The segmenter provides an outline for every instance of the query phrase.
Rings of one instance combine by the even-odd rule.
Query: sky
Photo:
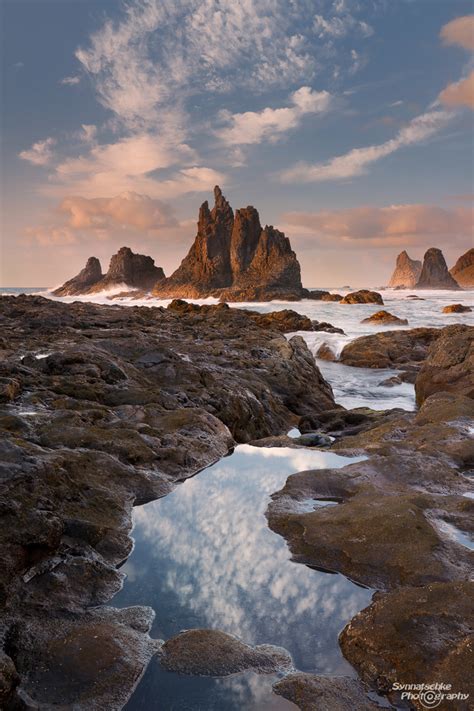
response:
[[[429,246],[442,248],[449,266],[472,245],[474,63],[474,20],[471,3],[461,0],[130,0],[2,0],[2,117],[0,286],[56,286],[78,272],[91,254],[99,257],[105,270],[111,255],[123,245],[152,256],[168,276],[179,264],[194,239],[199,205],[211,197],[214,185],[219,184],[234,209],[252,204],[259,210],[262,223],[284,230],[299,258],[306,287],[386,284],[398,253],[405,248],[412,258],[420,258]]]

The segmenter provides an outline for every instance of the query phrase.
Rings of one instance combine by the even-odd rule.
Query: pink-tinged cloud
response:
[[[444,43],[448,45],[457,45],[467,50],[474,51],[474,15],[468,15],[454,19],[442,27],[440,34],[440,36]]]
[[[467,77],[446,86],[446,88],[440,93],[439,98],[440,102],[449,107],[465,106],[474,110],[474,69]]]
[[[463,206],[448,208],[419,204],[411,205],[395,205],[384,207],[361,207],[338,210],[323,210],[316,212],[290,212],[283,215],[281,228],[295,240],[296,245],[311,247],[316,245],[329,249],[340,247],[360,249],[365,246],[379,248],[389,247],[428,246],[455,242],[468,245],[472,243],[473,231],[473,213],[470,208]]]
[[[177,225],[177,221],[170,206],[158,200],[132,192],[128,192],[111,198],[96,198],[90,199],[78,196],[70,196],[62,200],[58,210],[65,215],[69,226],[74,229],[93,230],[118,227],[124,227],[133,228],[140,231],[156,230]]]

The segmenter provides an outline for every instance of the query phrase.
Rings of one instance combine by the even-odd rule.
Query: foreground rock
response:
[[[364,289],[358,291],[352,292],[346,295],[339,303],[342,304],[357,304],[374,303],[382,305],[384,303],[381,295],[377,292],[369,290]]]
[[[421,261],[417,260],[412,260],[404,249],[397,257],[395,268],[387,287],[394,288],[413,288],[417,283],[421,275],[422,265]]]
[[[474,327],[454,325],[442,329],[438,338],[431,344],[426,358],[416,379],[415,387],[417,402],[420,406],[427,397],[437,392],[452,392],[461,394],[474,399]]]
[[[405,587],[385,595],[377,594],[371,606],[359,613],[343,631],[340,638],[341,646],[345,656],[356,667],[363,679],[382,693],[387,694],[394,703],[399,703],[402,699],[400,692],[395,691],[397,684],[447,684],[452,685],[447,693],[460,694],[458,698],[437,703],[433,702],[432,707],[465,711],[471,710],[474,693],[474,679],[465,671],[472,668],[474,661],[474,639],[470,631],[474,626],[474,583],[465,581],[434,583],[424,587]],[[428,701],[426,696],[426,703],[423,699],[414,701],[413,706],[418,709],[426,709]]]
[[[276,693],[293,703],[302,711],[361,711],[375,711],[380,708],[368,698],[366,688],[356,679],[345,677],[328,677],[299,672],[286,675],[272,687]]]
[[[162,645],[160,664],[170,671],[187,674],[210,676],[225,676],[251,669],[258,673],[274,673],[280,671],[287,671],[293,667],[291,657],[283,648],[270,645],[260,645],[252,647],[244,643],[235,637],[218,630],[204,629],[195,629],[182,632]]]
[[[187,314],[160,308],[102,306],[77,302],[69,305],[36,297],[0,298],[2,329],[0,368],[7,400],[0,410],[0,597],[4,684],[13,708],[29,696],[41,709],[60,702],[68,707],[121,709],[156,648],[147,635],[152,614],[146,607],[121,610],[100,607],[120,588],[123,576],[117,566],[129,556],[132,507],[169,493],[177,481],[192,475],[228,452],[234,443],[285,432],[303,415],[335,407],[330,387],[321,376],[304,341],[297,336],[288,341],[276,328],[261,328],[246,312],[218,306]]]
[[[384,310],[382,310],[372,314],[369,318],[363,319],[361,323],[366,323],[376,325],[408,325],[408,319],[402,319]]]
[[[160,267],[156,267],[152,258],[148,256],[133,253],[128,247],[122,247],[116,254],[112,256],[107,274],[102,276],[100,262],[94,257],[89,258],[86,267],[75,277],[68,281],[64,285],[53,291],[54,296],[64,296],[94,293],[110,289],[123,284],[129,287],[146,290],[151,288],[159,281],[165,278],[164,272]]]
[[[164,298],[190,298],[217,296],[222,301],[266,301],[276,299],[296,300],[302,298],[304,292],[301,282],[300,265],[286,236],[272,226],[261,227],[258,211],[251,206],[237,210],[235,214],[217,185],[214,190],[215,205],[210,211],[207,201],[200,207],[196,238],[188,254],[183,260],[179,268],[167,279],[157,284],[153,291],[154,295]]]
[[[474,248],[471,248],[459,258],[455,264],[450,270],[451,275],[462,288],[470,288],[474,287]]]
[[[423,289],[460,289],[459,285],[448,270],[443,254],[438,248],[429,248],[424,256],[423,266],[416,288]]]
[[[447,306],[443,308],[443,313],[467,313],[472,312],[472,311],[471,307],[465,305],[459,304],[453,304]]]

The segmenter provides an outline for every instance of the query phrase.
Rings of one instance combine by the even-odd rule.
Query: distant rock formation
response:
[[[378,292],[365,289],[362,289],[348,294],[338,303],[343,304],[355,304],[374,303],[382,305],[384,304],[382,297]]]
[[[197,235],[191,248],[179,267],[170,277],[156,284],[152,294],[166,298],[194,298],[216,296],[222,300],[243,301],[268,300],[278,298],[294,300],[302,298],[305,294],[301,282],[300,266],[288,240],[283,233],[271,226],[261,227],[258,211],[252,206],[236,210],[235,214],[217,185],[214,190],[215,204],[211,211],[206,200],[202,205],[199,212]]]
[[[85,267],[80,271],[78,275],[67,281],[60,287],[52,292],[57,296],[61,296],[76,295],[86,293],[88,289],[100,281],[103,277],[100,261],[95,257],[89,257]]]
[[[422,270],[415,288],[440,289],[460,289],[459,285],[449,272],[442,251],[436,248],[430,248],[425,252]]]
[[[474,287],[474,248],[471,248],[459,258],[453,267],[449,270],[451,275],[461,287],[466,288]]]
[[[75,277],[53,292],[57,296],[63,296],[96,293],[123,284],[130,287],[147,290],[152,288],[158,281],[166,279],[162,267],[156,267],[152,258],[144,255],[133,253],[129,247],[122,247],[116,254],[112,256],[107,274],[102,276],[100,261],[94,257],[89,258],[85,268]]]
[[[397,256],[395,268],[387,287],[394,288],[413,288],[419,280],[422,269],[422,265],[421,261],[411,259],[406,251],[404,250]]]

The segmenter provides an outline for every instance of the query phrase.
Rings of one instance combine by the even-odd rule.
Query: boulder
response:
[[[338,303],[343,304],[357,304],[374,303],[382,305],[384,303],[381,295],[377,292],[365,289],[362,289],[348,294]]]
[[[361,323],[366,323],[376,325],[408,325],[408,319],[402,319],[384,310],[382,310],[373,314],[369,317],[361,321]]]
[[[452,325],[442,329],[438,338],[434,340],[429,349],[425,360],[416,378],[415,387],[417,402],[420,406],[427,397],[437,392],[449,392],[458,393],[474,399],[474,327],[462,325]]]
[[[459,304],[455,304],[449,305],[443,308],[442,312],[445,313],[467,313],[472,312],[472,308],[468,306],[458,303]]]
[[[159,297],[197,298],[211,295],[219,297],[223,301],[264,301],[276,299],[289,300],[301,299],[304,292],[301,282],[300,266],[288,240],[283,233],[271,226],[261,226],[258,212],[252,205],[234,212],[217,185],[214,190],[215,204],[211,211],[206,201],[200,208],[196,237],[190,250],[178,269],[167,279],[157,284],[153,293]]]
[[[451,275],[462,288],[470,288],[474,287],[474,248],[471,248],[461,256],[450,270]]]
[[[448,270],[442,251],[436,248],[429,248],[424,256],[423,265],[419,279],[414,288],[423,289],[460,289],[459,285]]]
[[[273,685],[274,692],[296,705],[302,711],[355,711],[376,711],[381,708],[369,699],[367,691],[361,682],[355,678],[345,677],[333,677],[321,676],[300,672],[287,675]]]
[[[79,295],[87,292],[88,289],[98,283],[103,277],[100,261],[95,257],[89,257],[85,267],[80,271],[78,275],[67,281],[60,287],[54,290],[53,293],[56,296],[60,296]]]
[[[422,268],[422,263],[418,260],[412,260],[404,249],[397,257],[395,269],[388,284],[388,287],[393,288],[412,288],[418,283]]]
[[[417,328],[409,330],[381,332],[357,338],[344,346],[340,356],[340,361],[346,365],[355,367],[378,368],[396,368],[414,372],[418,371],[422,362],[427,356],[429,347],[440,335],[440,329],[432,328]]]

